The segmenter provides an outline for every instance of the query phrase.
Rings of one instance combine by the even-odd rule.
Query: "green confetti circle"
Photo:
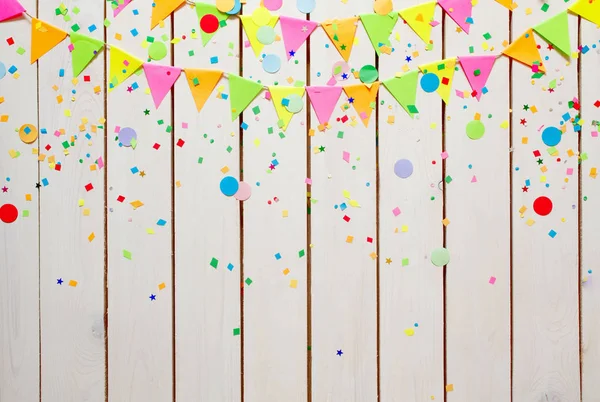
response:
[[[473,140],[477,140],[482,138],[485,132],[485,127],[483,123],[479,120],[474,120],[470,122],[469,122],[466,127],[466,133],[469,138]]]
[[[267,25],[258,28],[257,33],[257,38],[259,42],[265,45],[269,45],[273,43],[275,41],[276,35],[275,31],[271,26]]]
[[[298,113],[303,110],[304,104],[304,103],[302,99],[303,98],[296,94],[292,94],[287,97],[288,101],[288,106],[287,104],[286,108],[290,113],[294,113],[294,114]]]
[[[431,256],[431,262],[436,266],[440,267],[444,266],[448,264],[450,260],[450,256],[449,251],[445,248],[442,248],[444,247],[433,250]]]
[[[167,56],[167,46],[162,42],[156,41],[151,44],[148,49],[148,54],[151,59],[156,60],[161,60]]]
[[[367,84],[375,82],[378,78],[378,72],[375,66],[371,65],[365,65],[360,69],[359,74],[360,81]]]

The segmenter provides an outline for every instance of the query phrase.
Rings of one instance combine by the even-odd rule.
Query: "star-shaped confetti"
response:
[[[155,301],[156,300],[156,296],[155,294],[151,294],[149,297],[149,298],[151,301]]]
[[[63,281],[64,282],[62,278],[58,278],[60,279],[57,279],[57,283],[58,285],[62,285]]]
[[[336,354],[338,355],[336,356],[341,356],[343,355],[343,351],[341,350],[337,350]]]

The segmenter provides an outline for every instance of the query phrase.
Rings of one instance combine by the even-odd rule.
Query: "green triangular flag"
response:
[[[74,49],[71,52],[72,60],[73,76],[77,77],[97,55],[101,49],[103,49],[105,44],[102,41],[74,32],[70,34],[71,43]]]
[[[569,32],[567,10],[554,16],[534,27],[533,30],[539,34],[543,39],[551,44],[562,53],[566,56],[570,58],[571,50]]]
[[[398,77],[393,78],[383,82],[383,84],[386,88],[393,96],[410,116],[413,117],[418,111],[415,105],[416,99],[418,80],[419,71],[415,70],[404,74]]]
[[[387,15],[371,14],[364,14],[359,16],[365,29],[377,54],[380,55],[382,51],[381,46],[390,46],[390,42],[389,38],[396,23],[399,16],[397,12],[393,12]]]
[[[230,104],[232,117],[232,121],[234,121],[256,97],[263,89],[262,85],[250,80],[234,74],[229,74],[228,78],[229,82],[230,92],[229,96],[230,98]]]
[[[229,15],[223,13],[219,11],[215,5],[208,4],[196,2],[195,6],[197,15],[201,23],[200,26],[200,30],[203,46],[205,46],[215,34],[219,28],[223,27]],[[202,28],[203,25],[202,22],[203,17],[210,16],[206,18],[212,18],[211,15],[217,18],[219,23],[219,27],[213,32],[205,32]]]

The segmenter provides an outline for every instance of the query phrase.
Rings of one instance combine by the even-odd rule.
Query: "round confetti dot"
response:
[[[282,6],[283,0],[263,0],[263,3],[266,8],[271,11],[275,11],[279,10]]]
[[[374,7],[374,11],[379,15],[386,15],[392,12],[393,10],[393,4],[392,0],[375,0]]]
[[[450,256],[449,251],[445,248],[440,248],[433,250],[431,256],[431,262],[436,266],[440,267],[444,266],[448,264],[450,260]]]
[[[132,128],[126,127],[125,128],[121,128],[121,129],[118,134],[118,138],[120,143],[124,146],[129,148],[132,144],[132,140],[137,140],[137,133]]]
[[[223,194],[229,197],[230,197],[236,194],[239,188],[239,185],[238,180],[233,177],[229,176],[228,176],[224,178],[223,178],[220,183],[220,189]]]
[[[208,34],[209,34],[213,33],[217,31],[219,27],[219,21],[217,17],[215,15],[211,14],[207,14],[201,18],[200,23],[200,29],[204,32]]]
[[[241,1],[239,0],[235,0],[235,4],[233,8],[230,11],[226,12],[229,15],[234,15],[239,13],[241,9]]]
[[[6,71],[7,71],[5,66],[1,61],[0,63],[0,79],[1,79],[6,75]]]
[[[268,25],[271,21],[272,16],[270,12],[267,8],[263,7],[259,7],[254,10],[252,14],[252,20],[258,27]]]
[[[160,60],[164,59],[167,55],[167,47],[163,42],[157,41],[151,44],[148,49],[148,53],[149,57],[150,58],[154,60]]]
[[[30,144],[36,141],[38,137],[38,131],[36,127],[30,124],[26,124],[22,126],[21,126],[19,130],[19,136],[22,142],[27,143],[25,144]]]
[[[378,78],[378,72],[375,66],[371,65],[365,65],[360,69],[359,73],[359,77],[361,81],[361,82],[369,84],[375,82]]]
[[[550,214],[553,208],[553,203],[548,197],[542,196],[536,199],[533,204],[533,208],[536,213],[541,216],[546,216]]]
[[[332,69],[332,74],[337,81],[343,81],[349,79],[350,67],[347,62],[343,61],[339,61],[335,63],[334,62]]]
[[[414,168],[412,163],[410,160],[404,159],[400,159],[395,163],[394,168],[394,173],[399,177],[404,179],[410,177],[413,173]]]
[[[242,181],[243,182],[239,182],[239,187],[237,191],[234,195],[235,199],[240,201],[244,201],[248,200],[251,196],[252,192],[251,186],[247,183]]]
[[[428,93],[431,93],[437,90],[440,84],[440,80],[439,80],[438,76],[432,73],[427,73],[422,76],[420,83],[423,90]]]
[[[272,74],[276,73],[280,70],[281,66],[281,61],[280,57],[274,54],[268,54],[263,58],[262,65],[265,72]]]
[[[257,38],[259,42],[265,45],[269,45],[273,43],[275,40],[276,34],[274,28],[268,25],[266,25],[258,28],[257,33]]]
[[[16,207],[14,205],[10,204],[5,204],[0,207],[0,220],[3,222],[8,224],[16,221],[18,216],[18,211]]]
[[[300,112],[303,110],[304,104],[302,97],[296,94],[292,94],[287,97],[288,101],[288,106],[287,104],[286,108],[290,113],[294,113],[295,114]]]
[[[224,13],[229,11],[233,8],[235,4],[235,0],[216,0],[216,6],[218,10]]]
[[[413,328],[408,328],[404,330],[405,334],[408,336],[412,336],[416,333],[415,332]]]
[[[559,128],[553,127],[546,127],[542,133],[542,140],[546,146],[555,146],[560,143],[562,135],[562,133]]]
[[[466,133],[469,138],[473,140],[477,140],[482,138],[485,132],[485,127],[483,123],[479,120],[473,120],[467,124],[466,127]]]
[[[316,0],[297,0],[297,7],[300,12],[306,14],[311,13],[314,9],[316,4]]]

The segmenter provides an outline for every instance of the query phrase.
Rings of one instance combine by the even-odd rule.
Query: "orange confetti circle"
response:
[[[376,0],[374,4],[374,11],[379,15],[386,15],[392,12],[393,10],[393,5],[392,0]]]
[[[235,4],[235,0],[217,0],[216,2],[216,6],[218,10],[224,13],[226,13],[230,11],[234,8]]]
[[[30,144],[36,141],[38,137],[38,131],[36,127],[30,124],[24,124],[19,130],[19,136],[22,141],[27,144]]]

